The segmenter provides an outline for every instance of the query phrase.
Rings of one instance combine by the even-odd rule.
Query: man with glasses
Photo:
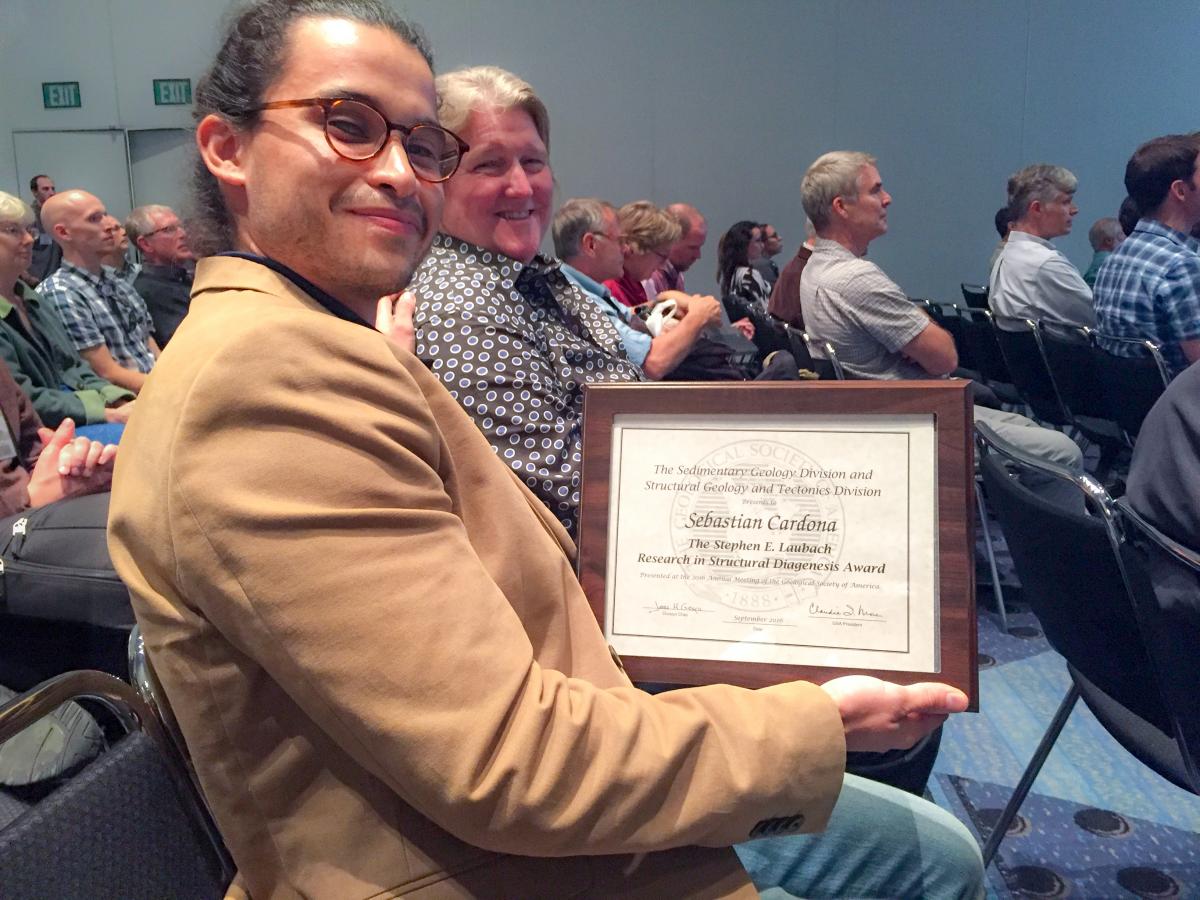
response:
[[[108,214],[101,200],[82,190],[69,190],[50,197],[42,206],[43,225],[62,249],[63,263],[59,269],[39,285],[39,293],[53,302],[78,352],[101,378],[135,393],[140,390],[160,351],[151,334],[152,322],[145,304],[131,284],[104,264],[118,247],[118,221]]]
[[[170,207],[162,205],[146,205],[134,209],[126,220],[125,230],[142,255],[142,268],[133,286],[146,303],[153,321],[155,337],[161,347],[165,347],[188,310],[192,284],[191,265],[194,261],[194,255],[188,245],[186,231],[179,218]]]
[[[198,265],[191,310],[141,395],[124,440],[114,485],[109,539],[156,669],[240,878],[234,891],[255,897],[754,896],[729,844],[755,834],[790,835],[822,826],[841,787],[845,744],[912,742],[967,699],[946,686],[894,686],[862,678],[751,691],[716,685],[654,697],[634,689],[605,643],[574,574],[569,537],[504,465],[440,382],[412,353],[368,327],[378,308],[393,318],[391,295],[404,288],[441,222],[443,189],[467,147],[439,127],[429,55],[419,37],[376,0],[261,0],[232,21],[215,63],[196,85],[200,217],[191,224],[210,257]],[[966,865],[945,864],[964,844],[942,839],[925,849],[944,882],[925,886],[888,873],[904,894],[949,896],[982,883],[976,848]],[[507,239],[524,234],[527,205],[492,225]],[[486,335],[462,334],[460,351],[509,337],[503,326]],[[868,822],[861,810],[845,809],[848,822]],[[835,893],[841,864],[828,867]]]

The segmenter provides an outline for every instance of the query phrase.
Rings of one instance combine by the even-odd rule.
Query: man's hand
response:
[[[375,328],[399,346],[411,353],[415,353],[415,331],[413,319],[415,308],[415,295],[408,291],[385,296],[378,301]]]
[[[66,417],[56,430],[41,427],[38,433],[44,447],[31,473],[28,487],[31,509],[68,497],[85,495],[106,490],[111,486],[113,462],[117,453],[117,446],[75,436],[75,426],[72,419]]]
[[[107,423],[118,423],[122,424],[127,423],[128,419],[134,408],[133,401],[123,403],[118,406],[106,408],[104,411],[104,421]]]
[[[701,295],[692,295],[687,298],[685,317],[689,322],[693,322],[702,328],[721,323],[721,307],[719,302],[711,296]]]
[[[738,330],[748,340],[752,340],[755,333],[755,329],[753,324],[748,318],[744,318],[735,322],[732,322],[732,326]]]
[[[910,747],[944,721],[948,714],[965,710],[968,702],[966,695],[954,688],[941,683],[922,683],[906,686],[897,685],[870,676],[852,675],[834,679],[821,686],[836,702],[844,725],[847,750],[876,752]]]

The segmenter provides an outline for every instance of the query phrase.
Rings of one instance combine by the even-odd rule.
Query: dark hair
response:
[[[1131,196],[1126,196],[1121,205],[1118,214],[1118,221],[1122,230],[1127,237],[1132,233],[1141,217],[1140,211],[1136,203]]]
[[[29,190],[36,192],[37,188],[37,183],[39,179],[44,178],[49,178],[50,176],[43,174],[38,174],[33,176],[30,180],[29,185]]]
[[[742,220],[730,227],[720,238],[718,246],[718,258],[717,281],[721,294],[728,293],[733,274],[736,268],[749,265],[748,255],[748,247],[751,241],[753,231],[761,226],[752,221]]]
[[[997,210],[994,217],[995,227],[1001,239],[1006,238],[1013,220],[1010,211],[1007,205]]]
[[[1177,180],[1189,181],[1194,175],[1200,143],[1194,135],[1177,134],[1159,137],[1145,143],[1136,150],[1126,166],[1124,182],[1129,195],[1143,214],[1151,214],[1159,208],[1166,198],[1172,183]]]
[[[379,0],[258,0],[233,12],[214,62],[197,83],[193,115],[197,123],[209,114],[218,114],[240,129],[252,127],[260,114],[248,111],[260,104],[267,90],[283,69],[288,36],[292,25],[303,18],[330,18],[345,19],[390,30],[422,55],[432,70],[432,54],[423,35]],[[189,244],[201,255],[219,252],[233,247],[233,224],[216,179],[198,156],[193,167]]]

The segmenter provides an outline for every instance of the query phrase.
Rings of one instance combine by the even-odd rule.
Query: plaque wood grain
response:
[[[969,710],[978,711],[978,684],[974,565],[974,453],[972,403],[968,381],[857,381],[835,382],[641,384],[593,385],[584,390],[582,489],[578,539],[578,571],[585,593],[603,630],[605,617],[613,422],[616,415],[700,415],[726,417],[802,414],[853,416],[931,414],[935,417],[937,455],[938,565],[941,673],[932,673],[627,656],[622,659],[632,680],[690,685],[724,682],[754,688],[796,679],[819,683],[850,673],[868,674],[897,683],[941,681],[962,689],[969,697]]]

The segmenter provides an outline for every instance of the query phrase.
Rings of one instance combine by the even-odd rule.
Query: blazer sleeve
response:
[[[537,857],[636,852],[686,845],[725,846],[762,833],[819,829],[827,819],[841,785],[845,748],[841,720],[831,699],[814,685],[796,682],[756,691],[716,685],[651,696],[614,677],[617,687],[603,688],[538,664],[523,622],[484,565],[456,511],[457,490],[487,490],[497,474],[519,495],[503,465],[482,447],[482,471],[459,471],[422,391],[441,389],[413,358],[364,332],[334,341],[307,328],[280,326],[271,342],[288,348],[286,359],[311,361],[302,370],[254,342],[231,341],[208,362],[188,393],[172,453],[171,536],[179,586],[237,649],[255,659],[336,743],[411,806],[458,838],[485,849]],[[543,529],[527,504],[514,503],[511,520],[495,527]],[[560,593],[540,602],[559,605],[581,589],[566,571]]]

